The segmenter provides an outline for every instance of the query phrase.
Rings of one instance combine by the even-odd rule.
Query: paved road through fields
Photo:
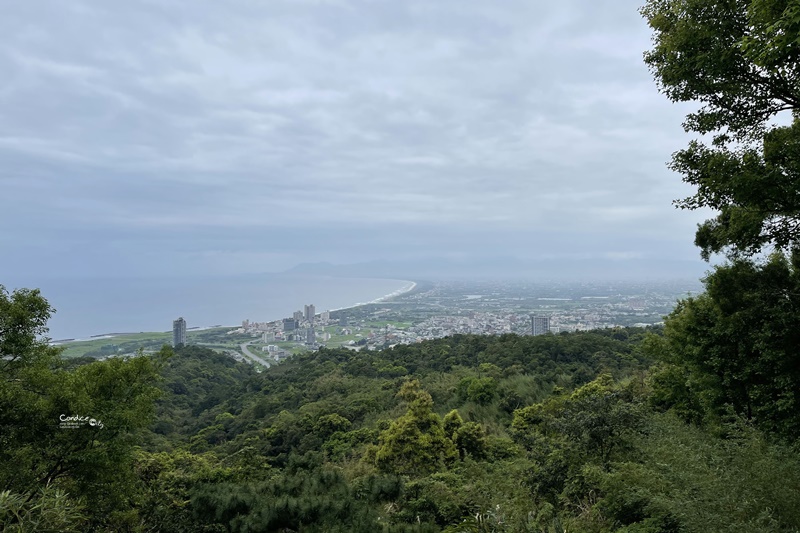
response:
[[[249,343],[245,343],[240,345],[243,354],[250,359],[263,365],[266,367],[270,367],[271,365],[270,363],[258,356],[252,353],[247,347]]]

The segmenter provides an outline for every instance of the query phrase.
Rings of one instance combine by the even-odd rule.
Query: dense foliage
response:
[[[160,364],[166,352],[150,357],[139,356],[125,360],[117,359],[69,368],[58,357],[59,351],[40,339],[52,309],[37,291],[20,290],[10,294],[0,285],[0,521],[10,530],[22,528],[27,531],[80,531],[86,527],[101,529],[135,524],[137,519],[131,503],[137,481],[133,469],[135,445],[141,440],[139,431],[150,425],[154,413],[154,400],[160,394],[156,384]],[[81,427],[67,429],[71,421]]]
[[[644,56],[663,92],[673,101],[701,103],[699,110],[686,116],[685,130],[712,137],[710,145],[697,140],[673,156],[672,168],[683,175],[684,181],[696,187],[696,194],[676,203],[683,209],[711,208],[717,214],[699,226],[695,241],[706,261],[715,253],[726,252],[729,261],[714,268],[704,280],[706,293],[682,301],[668,318],[663,338],[650,338],[647,350],[663,362],[651,372],[649,404],[720,437],[712,445],[725,456],[721,467],[716,467],[718,495],[693,505],[688,498],[682,514],[672,514],[685,529],[797,531],[796,504],[790,503],[797,493],[797,464],[777,458],[797,448],[800,435],[800,356],[798,352],[798,269],[800,262],[800,70],[800,4],[794,0],[649,0],[641,11],[654,31],[654,48]],[[669,434],[654,432],[659,438],[650,449],[658,451],[658,457],[675,457],[667,447]],[[693,487],[698,482],[685,470],[681,477]],[[776,493],[772,488],[783,484],[792,490]],[[695,461],[695,473],[709,468]],[[729,516],[714,511],[728,505]],[[683,427],[675,435],[690,435]]]
[[[668,320],[663,343],[651,347],[667,364],[654,379],[656,403],[673,408],[687,420],[720,419],[729,414],[742,416],[768,433],[793,441],[800,430],[798,327],[798,267],[800,263],[800,19],[800,5],[794,0],[650,0],[641,11],[654,31],[653,48],[644,56],[663,92],[673,101],[698,102],[701,108],[687,116],[685,129],[712,138],[710,146],[698,139],[674,155],[672,165],[697,192],[677,204],[684,209],[711,208],[717,215],[699,226],[695,241],[707,261],[713,253],[726,252],[729,262],[716,267],[705,279],[706,293],[681,302]]]
[[[325,349],[302,355],[260,374],[229,357],[198,346],[183,347],[175,353],[63,365],[56,351],[35,338],[43,329],[50,308],[34,290],[2,295],[8,322],[13,315],[21,326],[0,337],[6,364],[3,379],[0,521],[8,531],[344,531],[538,531],[797,531],[799,526],[800,464],[790,442],[796,427],[782,421],[780,442],[725,406],[725,396],[739,390],[722,381],[708,402],[685,376],[695,369],[682,366],[674,352],[685,311],[705,295],[681,304],[665,333],[626,329],[534,337],[505,336],[459,336],[376,352]],[[94,413],[106,427],[58,428],[59,412]],[[743,288],[742,298],[759,287],[754,281]],[[647,354],[668,355],[655,366]]]
[[[696,187],[696,194],[677,203],[687,209],[710,208],[718,214],[698,227],[696,242],[705,258],[723,250],[732,256],[742,257],[755,254],[766,248],[787,250],[797,245],[800,226],[800,127],[797,114],[800,109],[800,8],[794,0],[649,0],[642,11],[654,31],[654,47],[644,56],[662,91],[673,101],[700,103],[700,109],[688,115],[684,126],[687,130],[712,137],[710,145],[700,140],[693,140],[688,148],[673,155],[672,168],[684,176],[684,181]],[[790,125],[775,119],[791,112]]]

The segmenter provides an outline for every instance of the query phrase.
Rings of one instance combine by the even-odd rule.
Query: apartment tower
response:
[[[550,316],[533,315],[531,318],[532,335],[542,335],[546,333],[550,332]]]
[[[173,346],[175,347],[184,346],[186,343],[186,322],[183,317],[179,317],[179,318],[173,321]]]

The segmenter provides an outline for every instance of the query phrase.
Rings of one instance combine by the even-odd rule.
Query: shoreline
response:
[[[373,300],[366,302],[361,302],[348,306],[327,310],[332,312],[345,310],[367,305],[380,303],[402,295],[412,291],[416,288],[417,284],[416,282],[408,280],[397,280],[409,283],[409,285]]]
[[[152,333],[155,334],[170,334],[172,331],[141,331],[139,332],[125,332],[105,333],[82,338],[72,338],[52,340],[48,342],[49,345],[54,346],[108,339],[119,337]],[[350,305],[338,308],[326,310],[332,312],[345,310],[367,305],[380,303],[402,295],[412,291],[417,287],[417,282],[410,280],[401,280],[387,279],[387,281],[398,281],[406,283],[406,285],[390,293],[367,302],[360,302]],[[229,329],[240,327],[240,325],[226,326],[216,325],[218,326],[205,326],[193,327],[190,331],[198,331],[218,328]],[[266,320],[267,323],[279,321],[281,318],[273,320]]]

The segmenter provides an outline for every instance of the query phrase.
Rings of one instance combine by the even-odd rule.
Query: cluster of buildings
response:
[[[550,325],[550,315],[530,315],[515,313],[506,314],[471,312],[466,315],[436,316],[431,317],[395,335],[402,342],[413,342],[444,337],[457,334],[500,335],[510,333],[541,335],[551,332],[558,333],[558,328]]]
[[[464,316],[460,315],[450,316],[434,316],[412,326],[408,330],[415,333],[420,340],[435,338],[456,334],[483,334],[496,335],[512,332],[512,323],[509,317],[505,317],[498,314],[472,312]]]
[[[271,322],[251,322],[245,319],[242,323],[242,327],[231,332],[256,334],[261,333],[263,342],[272,342],[291,341],[303,343],[310,347],[318,346],[320,340],[324,341],[329,339],[331,335],[323,333],[319,334],[316,328],[331,324],[330,311],[325,311],[317,315],[314,304],[306,304],[302,310],[295,311],[292,316]],[[278,351],[274,346],[271,351]]]
[[[691,286],[676,282],[641,284],[578,283],[574,284],[539,284],[506,282],[433,283],[423,290],[397,297],[390,302],[371,304],[336,313],[333,321],[329,311],[317,314],[314,304],[305,305],[289,317],[270,322],[242,321],[242,327],[228,333],[245,333],[258,337],[263,351],[278,359],[289,355],[284,350],[301,345],[314,350],[326,343],[332,347],[341,345],[359,349],[376,349],[397,344],[407,344],[459,334],[498,335],[509,333],[524,335],[537,335],[623,326],[645,326],[659,323]],[[177,346],[186,342],[184,320],[180,318],[173,323],[173,344]],[[335,345],[329,344],[333,334],[337,336]]]
[[[358,341],[349,341],[350,347],[364,347],[368,349],[375,349],[398,344],[410,344],[459,334],[498,335],[512,333],[540,335],[550,332],[558,333],[558,328],[550,326],[550,316],[508,313],[508,314],[471,312],[465,315],[447,315],[433,316],[406,328],[399,328],[389,324],[378,330],[373,330],[366,334]],[[364,329],[357,327],[343,330],[344,334],[350,334]]]

